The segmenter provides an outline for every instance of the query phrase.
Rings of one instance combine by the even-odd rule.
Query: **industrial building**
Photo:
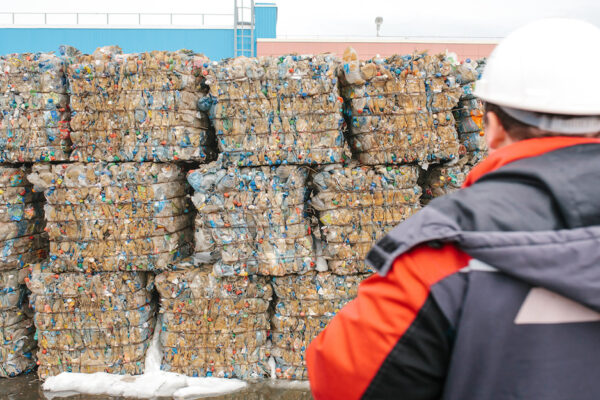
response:
[[[431,53],[439,53],[447,51],[456,53],[459,60],[476,59],[489,56],[499,41],[495,39],[444,38],[373,37],[369,38],[361,37],[350,37],[340,38],[335,37],[331,38],[317,38],[313,39],[299,38],[262,38],[257,41],[257,55],[262,56],[276,55],[288,53],[310,54],[325,52],[332,52],[341,56],[346,47],[351,46],[356,50],[361,59],[368,59],[377,56],[384,57],[396,54],[409,54],[416,50],[421,51],[425,50]]]
[[[70,45],[88,53],[93,52],[98,46],[118,45],[126,52],[139,52],[155,50],[176,50],[184,48],[202,53],[214,60],[243,55],[248,56],[277,55],[293,53],[306,54],[312,53],[333,52],[340,55],[347,46],[354,47],[362,59],[380,56],[411,53],[416,50],[426,50],[437,53],[447,50],[456,53],[459,59],[484,57],[489,55],[497,43],[496,39],[388,37],[353,37],[277,38],[277,3],[256,3],[252,0],[233,0],[229,14],[128,13],[0,13],[0,54],[19,52],[56,51],[63,44]]]

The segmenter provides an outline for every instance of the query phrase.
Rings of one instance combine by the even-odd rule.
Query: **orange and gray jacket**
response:
[[[471,172],[464,189],[434,201],[414,216],[398,226],[377,243],[366,258],[378,273],[360,284],[358,297],[338,313],[329,325],[309,346],[306,356],[311,389],[316,399],[358,399],[530,400],[599,399],[600,392],[600,140],[563,137],[525,140],[498,150]]]

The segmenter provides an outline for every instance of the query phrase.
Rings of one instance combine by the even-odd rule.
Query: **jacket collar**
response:
[[[462,187],[465,188],[470,186],[486,174],[492,172],[505,165],[521,159],[538,156],[551,151],[566,147],[590,143],[600,143],[600,138],[573,137],[560,136],[558,137],[549,137],[529,139],[516,142],[493,152],[488,157],[473,168],[467,177]]]

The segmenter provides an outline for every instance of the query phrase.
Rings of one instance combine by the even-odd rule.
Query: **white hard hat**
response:
[[[509,34],[493,51],[486,65],[481,78],[476,84],[475,95],[485,101],[499,105],[515,118],[531,125],[556,132],[571,133],[597,132],[600,128],[600,74],[596,71],[600,70],[600,29],[593,25],[584,21],[572,19],[544,19],[526,25]],[[541,121],[538,113],[595,117],[549,119],[545,115]]]

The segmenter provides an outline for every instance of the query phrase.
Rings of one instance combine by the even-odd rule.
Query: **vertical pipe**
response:
[[[241,51],[242,55],[246,56],[246,40],[245,42],[246,36],[246,31],[245,33],[246,28],[245,9],[246,0],[241,0],[241,14],[242,28],[241,43],[242,41],[241,47]]]
[[[251,27],[250,25],[251,33],[251,57],[255,57],[256,56],[255,51],[255,41],[254,37],[255,31],[255,5],[254,0],[251,0]]]
[[[238,10],[237,4],[237,0],[234,0],[234,27],[233,25],[234,33],[234,57],[238,56],[237,51],[237,39],[238,31],[237,33],[238,21],[237,9]]]

